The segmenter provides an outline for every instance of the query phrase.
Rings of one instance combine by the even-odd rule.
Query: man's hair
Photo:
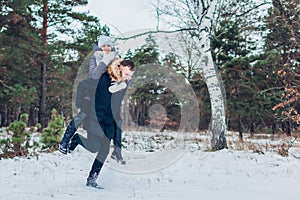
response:
[[[129,66],[131,71],[134,71],[135,70],[135,66],[133,61],[128,59],[125,59],[121,61],[120,64],[121,65],[125,66]]]

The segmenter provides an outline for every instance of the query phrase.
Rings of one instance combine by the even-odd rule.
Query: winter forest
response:
[[[83,199],[140,199],[221,199],[240,199],[242,194],[246,199],[268,199],[297,198],[300,176],[300,11],[300,0],[156,0],[149,6],[157,20],[157,26],[150,29],[127,34],[112,35],[109,25],[103,24],[99,18],[77,8],[87,6],[89,0],[0,0],[0,7],[0,171],[0,199]],[[57,151],[59,143],[67,126],[77,111],[74,101],[77,83],[87,76],[88,63],[93,53],[93,46],[102,34],[114,39],[115,47],[122,58],[132,60],[136,67],[134,82],[127,92],[121,106],[123,124],[122,149],[127,164],[123,166],[113,161],[109,155],[98,181],[105,188],[101,191],[84,188],[84,179],[95,156],[81,148],[66,156]],[[86,134],[83,128],[78,128],[81,134]]]

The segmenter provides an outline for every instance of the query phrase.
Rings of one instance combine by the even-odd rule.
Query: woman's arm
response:
[[[95,55],[91,57],[89,65],[89,77],[93,79],[100,79],[101,75],[106,71],[109,63],[116,57],[116,53],[115,52],[111,52],[111,53],[107,55],[108,54],[103,54],[103,57],[101,61],[97,64],[97,60],[95,56]]]
[[[107,67],[107,66],[104,62],[100,62],[97,66],[96,57],[94,56],[92,56],[89,63],[89,77],[96,80],[97,78],[98,80],[105,71],[106,71]]]

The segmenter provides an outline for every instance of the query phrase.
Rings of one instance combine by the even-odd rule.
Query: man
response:
[[[100,36],[98,43],[98,47],[93,50],[95,50],[94,54],[90,60],[89,65],[89,78],[84,80],[79,83],[77,89],[76,102],[76,106],[79,110],[78,114],[77,114],[69,124],[59,145],[59,151],[64,154],[71,153],[71,152],[68,148],[69,141],[73,136],[80,125],[89,118],[90,110],[90,105],[93,100],[98,81],[102,75],[107,69],[108,64],[113,60],[119,58],[114,50],[112,41],[109,36]],[[121,152],[121,139],[119,136],[118,132],[115,136],[114,141],[115,148],[112,154],[112,158],[116,160],[119,163],[125,165],[126,163],[122,157]],[[115,92],[127,86],[124,82],[120,84],[116,84],[110,87],[110,91]]]
[[[101,170],[109,152],[111,138],[112,140],[115,136],[115,134],[120,134],[120,138],[122,130],[121,127],[122,122],[120,114],[121,103],[125,95],[127,87],[114,93],[111,93],[111,87],[114,82],[112,77],[112,73],[116,70],[108,70],[108,72],[103,73],[98,83],[95,95],[95,115],[90,115],[94,118],[89,120],[89,122],[97,121],[98,125],[94,124],[93,125],[89,124],[88,126],[94,129],[87,130],[88,136],[85,138],[79,134],[75,134],[70,143],[69,148],[72,152],[75,148],[79,144],[89,151],[93,153],[98,153],[94,161],[91,169],[88,176],[86,185],[91,187],[100,188],[100,187],[96,182],[98,176]],[[134,63],[130,60],[123,60],[121,61],[117,60],[112,63],[108,68],[116,67],[118,72],[120,76],[115,84],[119,84],[121,82],[127,82],[131,80],[135,69]],[[94,131],[98,128],[101,128],[97,131]]]

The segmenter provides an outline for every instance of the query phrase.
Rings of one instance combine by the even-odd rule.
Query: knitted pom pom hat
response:
[[[111,46],[113,49],[113,44],[111,38],[108,36],[100,36],[98,42],[98,47],[100,48],[104,45],[106,44]]]

